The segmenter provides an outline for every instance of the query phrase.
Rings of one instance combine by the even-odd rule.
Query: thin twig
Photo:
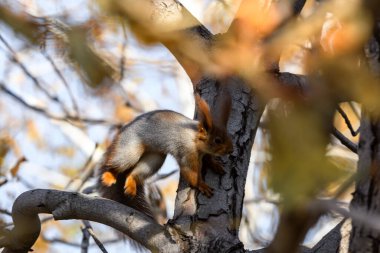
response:
[[[99,146],[98,143],[95,143],[95,147],[91,154],[88,158],[80,172],[78,177],[72,180],[66,185],[65,190],[69,189],[73,191],[79,191],[84,184],[93,174],[94,169],[97,161],[94,161],[95,157],[99,150]],[[75,184],[73,183],[76,182]]]
[[[351,218],[354,221],[361,224],[364,227],[375,230],[380,233],[380,216],[373,213],[369,213],[368,211],[363,208],[353,208],[351,207],[349,211],[345,208],[340,207],[334,200],[318,200],[312,204],[312,206],[321,209],[325,211],[333,211],[338,213],[347,218]]]
[[[343,118],[346,124],[349,129],[352,136],[356,136],[359,132],[360,131],[360,127],[355,131],[353,128],[353,127],[350,120],[349,119],[347,115],[344,111],[339,105],[337,108],[337,110],[339,113]]]
[[[90,235],[89,231],[86,226],[85,226],[81,228],[83,236],[82,238],[81,247],[81,253],[87,253],[88,251],[88,250],[90,243],[90,239],[91,235]]]
[[[120,83],[123,79],[124,77],[124,68],[126,59],[125,55],[125,51],[127,44],[127,34],[125,25],[124,22],[122,26],[123,36],[123,41],[121,50],[121,54],[119,66],[120,72]]]
[[[76,122],[82,122],[90,124],[105,124],[114,126],[119,124],[116,123],[101,119],[94,119],[82,118],[74,117],[69,115],[65,116],[59,116],[53,115],[45,110],[44,108],[38,107],[30,104],[7,88],[1,81],[0,83],[0,90],[4,91],[4,92],[12,97],[20,103],[26,107],[43,115],[49,118],[60,121],[65,121],[73,124]]]
[[[64,244],[68,246],[78,247],[82,246],[78,243],[74,242],[72,242],[59,238],[47,238],[43,235],[42,234],[42,239],[46,242],[51,243],[49,244],[53,243],[57,243]]]
[[[6,178],[4,178],[0,180],[0,187],[6,184],[8,181]]]
[[[68,112],[64,105],[57,96],[53,95],[41,85],[38,79],[34,76],[31,73],[21,61],[17,58],[16,53],[5,39],[0,35],[0,39],[6,47],[9,50],[11,54],[10,56],[12,61],[16,63],[22,70],[43,93],[50,99],[55,102],[59,104],[63,111],[68,114],[67,112]]]
[[[103,253],[107,253],[107,251],[102,243],[97,237],[94,232],[92,227],[89,221],[83,220],[82,221],[83,225],[84,223],[84,230],[85,228],[94,240],[95,242]]]
[[[248,204],[257,203],[255,204],[262,202],[268,203],[270,204],[277,205],[281,204],[281,201],[268,199],[264,197],[260,198],[256,198],[248,199],[244,201],[244,204]]]
[[[44,223],[48,222],[49,221],[54,220],[54,217],[52,216],[51,216],[41,219],[41,224]]]
[[[65,87],[68,92],[70,98],[74,109],[77,117],[79,118],[80,117],[78,104],[77,104],[73,94],[66,80],[56,64],[54,62],[52,58],[45,52],[43,54],[44,56],[49,62],[52,66],[54,70],[58,76],[61,80]]]
[[[0,209],[0,213],[3,214],[11,216],[12,214],[12,213],[4,209]]]
[[[64,244],[68,246],[77,247],[81,247],[81,244],[76,242],[70,242],[66,240],[59,238],[48,238],[42,234],[41,237],[45,242],[52,243],[57,243]],[[115,239],[110,239],[103,242],[104,245],[120,242],[122,240],[119,238],[113,238]],[[89,247],[97,246],[95,243],[91,243],[90,242]]]
[[[357,154],[358,152],[358,148],[356,144],[351,141],[346,137],[338,130],[334,127],[332,131],[333,135],[345,146],[353,152]]]
[[[167,173],[161,174],[157,174],[153,176],[149,179],[148,178],[147,184],[153,183],[158,181],[169,177],[174,174],[179,170],[177,169],[175,169]]]

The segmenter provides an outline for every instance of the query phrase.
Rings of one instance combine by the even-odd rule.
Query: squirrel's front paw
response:
[[[208,197],[209,198],[213,196],[213,189],[207,185],[207,184],[203,182],[199,182],[198,186],[198,190]]]
[[[220,175],[224,175],[226,173],[221,162],[217,160],[215,159],[217,158],[210,156],[212,155],[206,155],[203,159],[204,164],[208,167],[210,168],[216,173]]]
[[[211,160],[210,166],[214,172],[220,175],[224,175],[226,173],[221,162],[218,161],[214,158],[212,159]]]
[[[109,187],[114,184],[116,183],[116,179],[114,175],[111,172],[107,171],[108,172],[104,172],[101,177],[102,184],[108,187]]]
[[[132,197],[136,196],[137,190],[137,185],[136,181],[132,176],[128,176],[127,178],[124,186],[124,190],[125,194],[126,194]]]

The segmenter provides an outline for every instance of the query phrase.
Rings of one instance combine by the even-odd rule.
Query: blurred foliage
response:
[[[115,69],[112,65],[93,50],[89,45],[87,38],[86,30],[80,27],[73,27],[67,32],[69,52],[68,55],[71,60],[78,66],[78,69],[85,82],[92,87],[96,87],[102,84],[108,84],[112,83],[112,81],[117,79],[117,73]]]
[[[11,175],[14,177],[16,177],[20,169],[20,165],[24,162],[27,161],[25,157],[23,157],[19,159],[16,163],[10,170]]]
[[[0,4],[0,20],[6,24],[11,28],[17,33],[22,35],[30,41],[31,43],[36,44],[38,43],[41,35],[41,25],[35,20],[31,19],[31,17],[25,13],[17,13],[13,12],[10,8],[4,5]]]
[[[284,106],[283,110],[269,111],[269,122],[271,150],[272,157],[270,167],[269,181],[275,191],[281,193],[285,207],[289,207],[310,201],[314,197],[320,193],[330,184],[335,180],[342,176],[344,171],[338,169],[326,156],[326,151],[329,135],[326,131],[326,122],[321,122],[321,116],[317,114],[301,103],[290,102],[279,106]]]
[[[90,26],[77,26],[71,27],[57,20],[49,18],[38,18],[24,12],[20,13],[15,12],[6,6],[0,5],[0,20],[6,24],[17,33],[20,34],[30,42],[30,43],[44,47],[47,38],[54,39],[57,44],[57,48],[63,52],[67,52],[68,59],[75,64],[80,75],[89,86],[94,88],[102,84],[109,84],[118,79],[118,74],[113,65],[103,56],[94,50],[88,38],[88,31]]]
[[[9,141],[8,143],[7,138],[0,138],[0,169],[3,165],[4,161],[4,159],[10,148],[9,145]],[[1,173],[1,169],[0,171]]]

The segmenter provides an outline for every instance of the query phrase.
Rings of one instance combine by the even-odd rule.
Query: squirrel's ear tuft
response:
[[[208,104],[198,95],[200,94],[196,94],[195,97],[196,107],[197,105],[199,116],[199,121],[201,125],[200,129],[201,128],[203,127],[206,131],[210,130],[212,127],[212,118]]]

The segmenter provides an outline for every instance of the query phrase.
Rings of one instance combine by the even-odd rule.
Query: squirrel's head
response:
[[[213,124],[212,116],[211,115],[210,110],[206,102],[198,95],[196,95],[196,102],[198,107],[199,117],[198,132],[197,136],[199,149],[204,152],[210,154],[219,156],[228,154],[233,151],[233,147],[231,139],[227,132],[225,125],[226,123],[222,125]],[[228,114],[227,119],[228,121]]]

